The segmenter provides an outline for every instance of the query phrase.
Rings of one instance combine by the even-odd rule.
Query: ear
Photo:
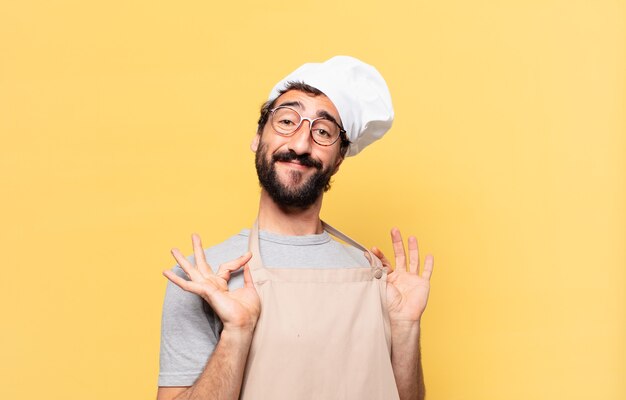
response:
[[[260,134],[256,134],[252,141],[250,145],[250,149],[251,149],[255,154],[258,148],[260,138]]]

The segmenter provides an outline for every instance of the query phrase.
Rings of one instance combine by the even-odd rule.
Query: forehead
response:
[[[315,95],[297,90],[291,90],[279,96],[276,100],[273,107],[277,107],[286,103],[292,103],[297,102],[297,104],[289,105],[308,115],[313,116],[319,114],[319,112],[324,111],[333,116],[338,121],[340,121],[340,116],[338,111],[330,99],[326,96],[322,94],[320,95]]]

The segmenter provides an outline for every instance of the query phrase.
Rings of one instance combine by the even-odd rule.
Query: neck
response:
[[[321,209],[323,194],[308,209],[290,208],[281,207],[274,202],[264,189],[261,192],[258,221],[259,225],[259,229],[283,235],[297,235],[320,234],[323,230],[319,216]]]

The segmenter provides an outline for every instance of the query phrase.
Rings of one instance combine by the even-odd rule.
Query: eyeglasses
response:
[[[310,134],[316,144],[323,146],[329,146],[333,144],[346,132],[337,122],[324,117],[312,119],[303,117],[295,109],[285,106],[281,106],[270,110],[271,115],[270,120],[272,127],[277,134],[288,137],[298,130],[304,120],[309,121],[310,127]]]

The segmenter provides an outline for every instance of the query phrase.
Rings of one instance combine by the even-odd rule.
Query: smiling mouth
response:
[[[272,156],[272,162],[281,162],[290,164],[292,167],[301,166],[302,169],[309,168],[322,169],[322,163],[313,159],[307,154],[298,155],[291,150],[289,152],[281,153],[277,153]]]
[[[286,164],[299,169],[305,169],[312,168],[312,167],[305,165],[297,161],[293,160],[291,161],[276,161],[277,163]]]

